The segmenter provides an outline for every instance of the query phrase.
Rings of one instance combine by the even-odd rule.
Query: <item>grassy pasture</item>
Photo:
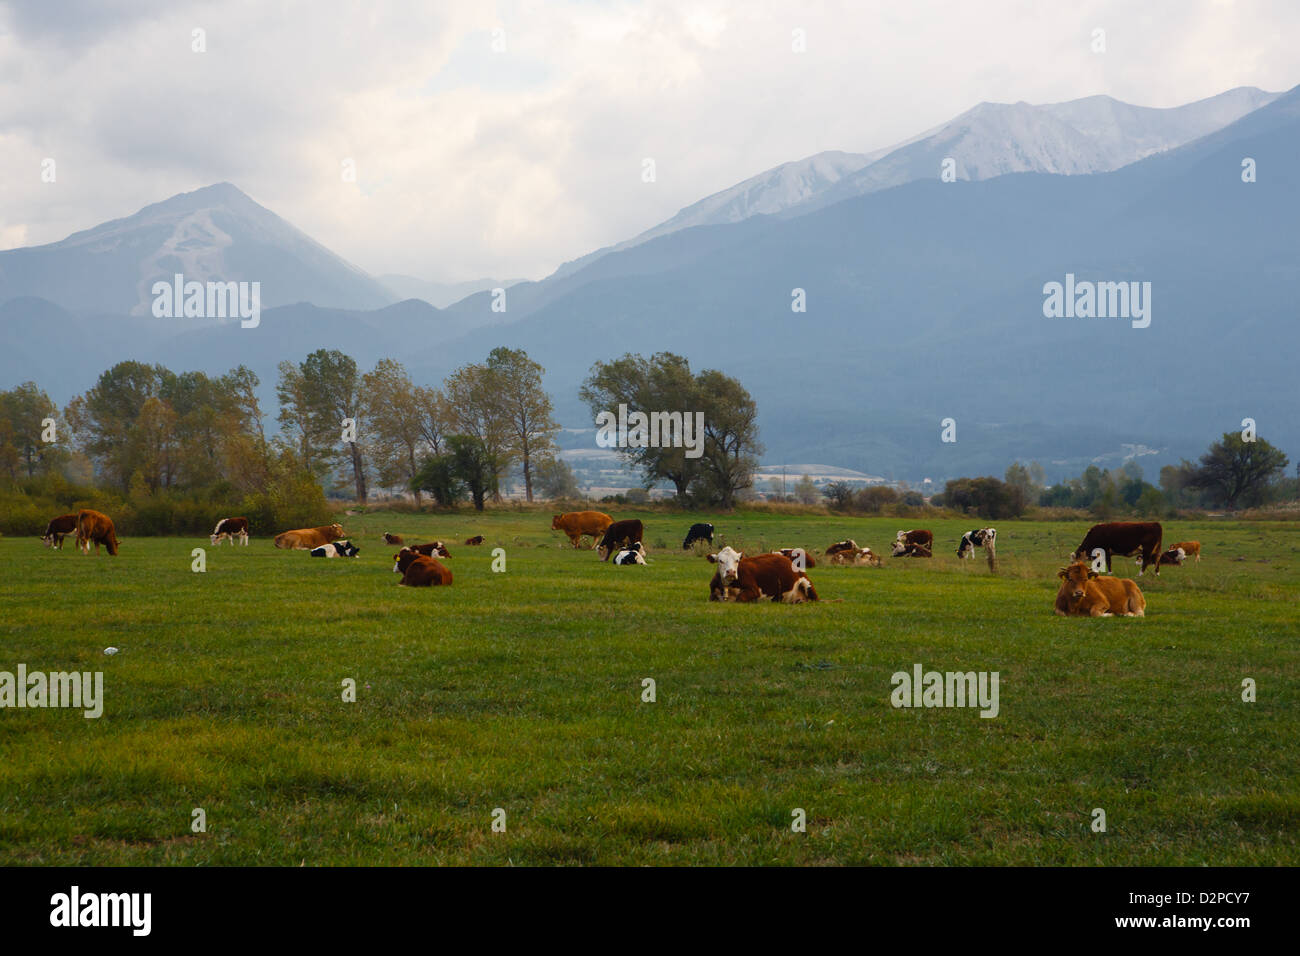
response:
[[[69,710],[0,709],[0,864],[1282,864],[1300,864],[1300,534],[1292,525],[1257,523],[1166,523],[1166,540],[1200,539],[1204,560],[1140,580],[1149,603],[1146,619],[1063,620],[1052,615],[1057,569],[1088,523],[1007,522],[999,525],[1000,574],[955,558],[956,538],[976,522],[935,521],[935,560],[887,560],[884,568],[811,568],[823,604],[798,606],[709,604],[710,564],[677,550],[692,517],[645,514],[649,567],[613,568],[549,530],[549,513],[502,512],[481,517],[375,514],[341,519],[362,555],[330,562],[272,548],[266,528],[245,548],[211,548],[206,539],[125,539],[118,559],[46,551],[36,539],[0,539],[4,639],[0,670],[103,670],[106,704],[98,721]],[[714,518],[722,541],[752,550],[799,545],[820,549],[846,535],[884,554],[902,521],[741,514]],[[890,676],[918,663],[927,669],[1000,672],[1000,716],[983,720],[975,709],[893,709]],[[399,589],[380,531],[451,541],[451,589]],[[192,573],[190,548],[207,547],[207,573]],[[492,547],[506,549],[507,572],[490,572]],[[791,833],[791,809],[806,809],[807,833]],[[206,810],[208,832],[190,832],[194,807]],[[1244,677],[1258,682],[1258,702],[1241,702]],[[356,679],[357,703],[341,701],[341,680]],[[1106,810],[1107,832],[1091,832],[1092,808]],[[657,681],[657,702],[640,701],[645,677]],[[506,833],[490,829],[495,807],[507,810]],[[475,532],[488,538],[480,549],[456,544]],[[1116,573],[1135,575],[1131,559],[1116,560]]]

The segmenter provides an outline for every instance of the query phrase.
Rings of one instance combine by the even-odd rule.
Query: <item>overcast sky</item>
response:
[[[563,261],[631,236],[674,215],[681,207],[775,165],[828,149],[869,151],[904,139],[985,101],[1046,103],[1103,93],[1140,105],[1174,106],[1243,85],[1282,91],[1300,83],[1300,4],[1293,0],[983,1],[815,3],[574,0],[410,3],[276,0],[265,2],[190,2],[186,0],[0,0],[0,249],[50,242],[180,192],[226,180],[372,274],[398,272],[441,281],[545,276]],[[57,182],[41,183],[41,161],[56,160]],[[644,157],[656,160],[657,182],[641,182]],[[1091,52],[1093,29],[1106,30],[1106,53]],[[355,160],[358,181],[343,182],[340,165]],[[792,52],[793,30],[805,31],[807,52]],[[206,53],[192,51],[194,29],[206,31]],[[494,30],[503,31],[505,51],[493,51]]]

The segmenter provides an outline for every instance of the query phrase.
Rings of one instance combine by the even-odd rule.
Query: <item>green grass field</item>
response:
[[[709,563],[676,549],[693,517],[645,513],[649,566],[615,568],[549,530],[549,512],[440,515],[373,514],[342,519],[361,556],[329,561],[273,549],[266,528],[245,548],[212,548],[206,539],[125,539],[117,559],[48,551],[35,539],[0,539],[5,641],[0,670],[103,670],[106,712],[97,721],[72,710],[0,709],[0,863],[5,864],[1283,864],[1300,864],[1300,531],[1284,524],[1166,522],[1166,541],[1200,539],[1203,562],[1143,577],[1147,618],[1083,620],[1054,617],[1055,573],[1089,522],[999,524],[1000,573],[955,558],[956,537],[978,522],[935,521],[935,560],[886,560],[884,568],[811,568],[822,604],[795,606],[708,603]],[[715,518],[720,540],[754,550],[799,545],[817,549],[848,535],[882,553],[906,521],[740,514]],[[894,709],[890,675],[919,663],[927,669],[1000,672],[1000,716],[983,720],[976,709]],[[400,589],[382,531],[451,541],[452,588]],[[191,572],[191,548],[207,548],[207,573]],[[506,572],[490,571],[492,547],[506,549]],[[191,833],[192,809],[206,811],[207,833]],[[1242,702],[1242,679],[1256,680],[1258,701]],[[793,809],[806,810],[807,832],[791,832]],[[1105,809],[1107,832],[1092,832],[1092,809]],[[656,681],[657,701],[642,703],[642,679]],[[342,701],[343,679],[356,680],[357,702]],[[506,810],[506,832],[492,832],[493,809]],[[1131,559],[1116,559],[1116,573],[1137,574]],[[480,532],[486,547],[456,546]]]

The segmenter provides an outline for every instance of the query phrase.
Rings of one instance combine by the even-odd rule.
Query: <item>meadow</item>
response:
[[[4,641],[0,670],[104,671],[104,716],[93,720],[74,710],[0,709],[0,864],[296,865],[815,864],[1295,865],[1300,862],[1300,538],[1293,524],[1166,521],[1165,540],[1200,539],[1203,561],[1139,579],[1149,602],[1145,619],[1059,619],[1052,612],[1059,568],[1091,522],[998,522],[999,573],[954,556],[959,534],[982,523],[738,513],[726,516],[613,513],[645,520],[649,566],[616,568],[551,531],[549,511],[438,514],[374,513],[340,518],[362,554],[346,561],[275,550],[261,527],[248,547],[211,547],[206,538],[124,538],[118,558],[46,550],[36,538],[0,538]],[[710,564],[679,546],[692,520],[715,521],[720,546],[821,548],[848,535],[884,554],[899,527],[933,528],[935,559],[886,559],[883,568],[810,568],[822,602],[800,606],[709,603]],[[972,708],[897,709],[890,704],[892,673],[924,669],[999,672],[1000,714],[987,720]],[[449,541],[452,588],[401,589],[383,530]],[[193,547],[206,548],[206,572],[191,571]],[[1257,701],[1242,701],[1244,678],[1257,682]],[[505,549],[506,571],[490,570],[495,547]],[[806,812],[806,833],[791,830],[794,809]],[[194,809],[204,810],[207,832],[191,831]],[[1132,559],[1116,559],[1116,574],[1137,575]],[[343,680],[356,680],[356,702],[343,701]],[[1094,808],[1105,810],[1106,832],[1093,831]],[[488,540],[478,549],[457,544],[475,533]],[[642,701],[646,677],[655,681],[655,702]],[[492,830],[495,809],[505,810],[505,832]]]

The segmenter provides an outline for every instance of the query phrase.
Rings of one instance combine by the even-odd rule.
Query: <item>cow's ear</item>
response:
[[[1096,578],[1099,574],[1094,570],[1089,569],[1088,574],[1088,579]]]
[[[711,563],[717,563],[717,557],[716,553],[706,555],[707,559]]]
[[[1068,569],[1063,567],[1059,569],[1058,573],[1058,577],[1062,578],[1066,577],[1068,573]]]

